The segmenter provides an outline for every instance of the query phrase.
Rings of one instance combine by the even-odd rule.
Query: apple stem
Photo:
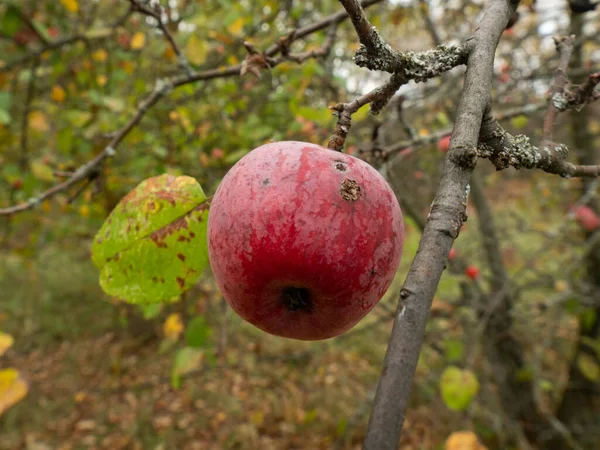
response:
[[[291,311],[295,311],[300,309],[309,310],[310,298],[309,291],[305,288],[289,287],[283,289],[283,297],[284,301],[288,306]]]

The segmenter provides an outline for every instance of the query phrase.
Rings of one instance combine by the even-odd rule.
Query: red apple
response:
[[[388,288],[400,262],[404,236],[402,214],[395,195],[383,177],[372,167],[360,159],[313,144],[289,141],[265,144],[250,152],[234,165],[222,180],[213,198],[208,221],[209,258],[216,281],[226,301],[241,317],[264,331],[278,336],[302,340],[319,340],[334,337],[350,329],[374,308]]]
[[[214,148],[213,150],[212,148],[211,154],[212,158],[216,160],[220,160],[224,158],[225,154],[224,150],[220,148]]]
[[[587,231],[594,231],[600,227],[600,219],[593,209],[586,205],[579,205],[575,210],[575,218],[581,227]]]
[[[475,266],[471,265],[466,268],[465,272],[466,276],[472,279],[473,280],[477,280],[475,279],[479,278],[480,273],[479,269]]]
[[[452,260],[456,258],[457,252],[455,248],[451,248],[450,252],[449,253],[448,260]]]
[[[438,140],[437,145],[440,152],[445,153],[448,151],[450,144],[451,136],[447,135]]]

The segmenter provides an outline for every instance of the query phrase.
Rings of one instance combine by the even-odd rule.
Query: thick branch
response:
[[[515,11],[518,3],[507,0],[493,1],[467,47],[469,51],[465,85],[459,105],[450,148],[437,195],[434,201],[414,260],[401,292],[399,305],[384,363],[364,446],[366,450],[391,450],[397,448],[413,379],[422,344],[428,315],[433,297],[446,263],[450,249],[466,217],[466,190],[476,159],[476,149],[480,127],[485,110],[489,107],[494,56],[499,39],[509,19]]]

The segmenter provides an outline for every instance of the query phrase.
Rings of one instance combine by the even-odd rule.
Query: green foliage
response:
[[[449,366],[444,371],[440,379],[440,388],[443,400],[448,408],[452,410],[461,411],[465,410],[470,404],[477,393],[479,389],[479,383],[476,376],[472,371],[465,369],[461,369],[455,366]]]
[[[206,234],[208,213],[208,204],[200,185],[190,177],[174,177],[169,174],[145,180],[125,197],[118,204],[95,237],[93,247],[93,262],[100,270],[100,284],[105,292],[129,303],[152,303],[173,301],[193,284],[208,263]]]
[[[189,347],[196,348],[201,348],[206,347],[209,338],[211,334],[211,329],[207,323],[204,316],[195,316],[188,324],[186,328],[185,336],[186,342]]]

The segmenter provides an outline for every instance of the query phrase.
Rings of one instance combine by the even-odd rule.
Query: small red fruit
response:
[[[472,279],[473,280],[475,280],[479,277],[480,273],[479,269],[475,266],[471,265],[472,266],[468,266],[465,271],[466,276]]]
[[[438,141],[437,146],[440,152],[445,153],[448,151],[450,144],[451,137],[452,136],[449,135],[445,136],[439,140]]]
[[[11,184],[11,188],[12,186],[13,190],[21,190],[23,186],[23,180],[20,178],[16,178]]]
[[[224,150],[220,148],[213,148],[211,152],[211,156],[216,160],[220,160],[224,158],[225,154]]]
[[[450,252],[449,253],[448,260],[452,260],[456,258],[457,252],[455,248],[451,248]]]
[[[221,181],[212,201],[208,222],[209,259],[216,281],[226,301],[241,317],[264,331],[277,336],[302,340],[319,340],[334,337],[350,329],[374,308],[388,288],[400,263],[404,233],[402,215],[397,199],[388,184],[376,170],[358,158],[309,143],[284,141],[264,145],[252,151],[235,164]]]
[[[600,227],[600,218],[596,214],[593,209],[586,205],[581,205],[575,208],[575,218],[581,227],[587,231],[594,231]]]

